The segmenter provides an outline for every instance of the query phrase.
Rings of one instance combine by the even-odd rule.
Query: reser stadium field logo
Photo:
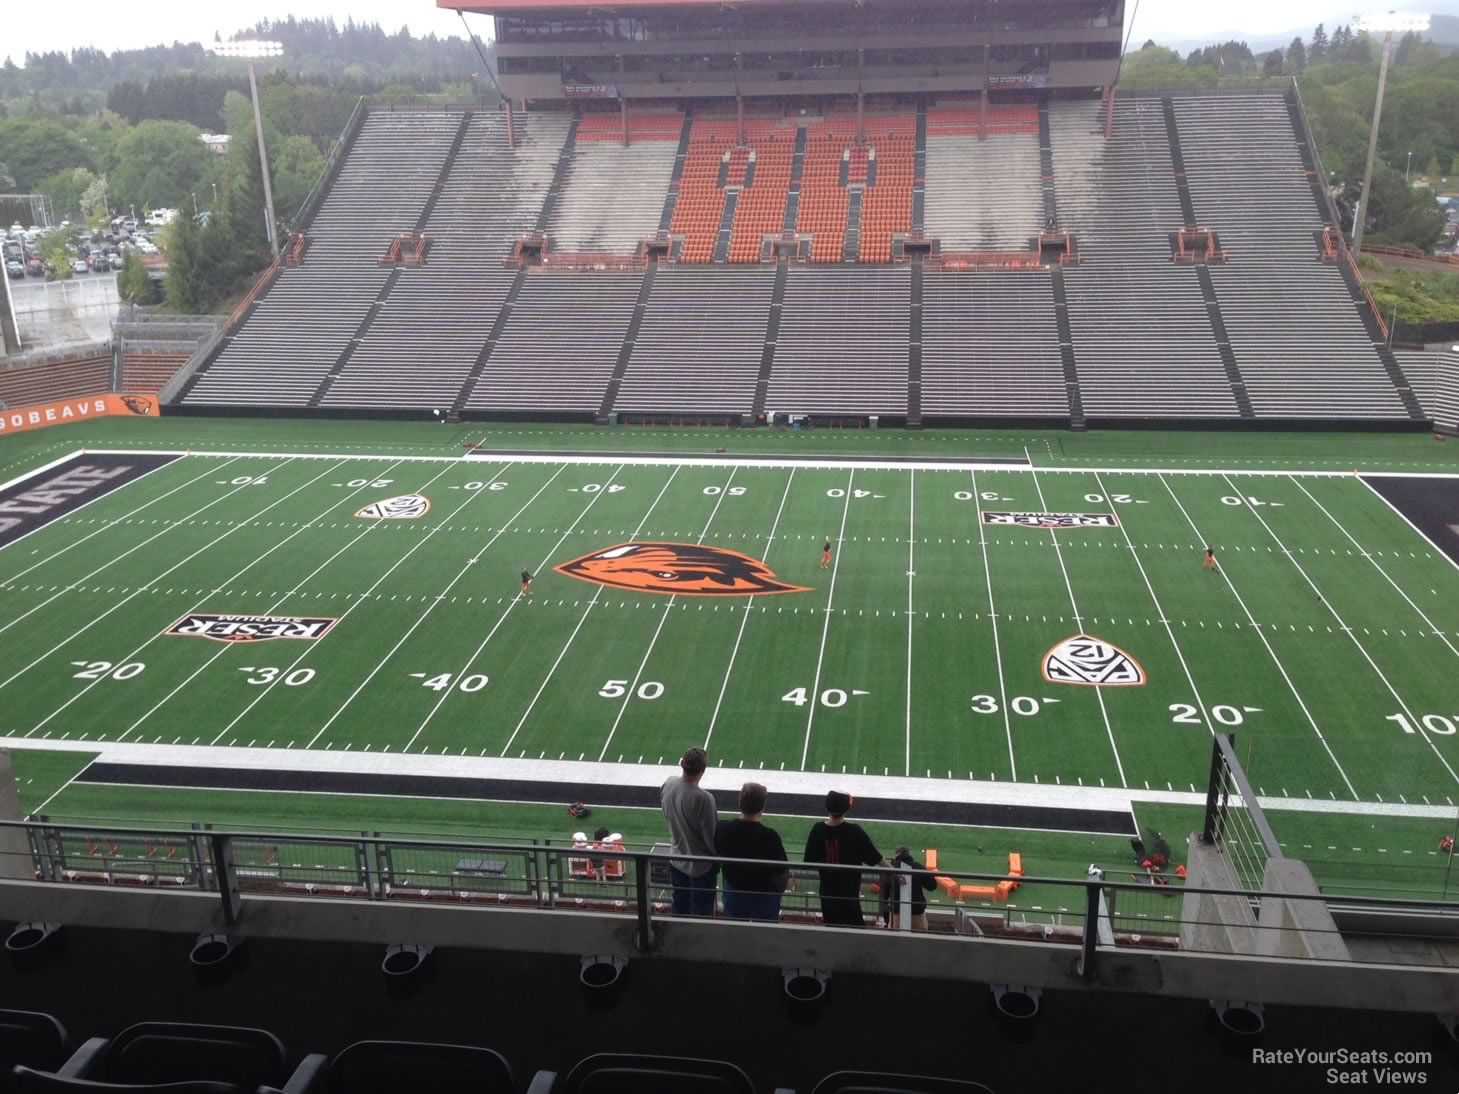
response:
[[[1023,527],[1053,529],[1088,528],[1110,528],[1119,527],[1119,523],[1114,513],[1049,513],[1027,512],[997,512],[984,510],[982,514],[982,523],[990,525],[1003,525]]]
[[[386,499],[366,506],[356,512],[355,517],[375,519],[420,519],[431,509],[431,503],[425,496],[418,494],[407,494]]]
[[[164,631],[164,635],[198,637],[225,643],[263,641],[277,639],[293,639],[316,640],[325,636],[339,620],[334,617],[287,617],[283,616],[191,613],[180,618]]]
[[[1146,672],[1132,656],[1113,644],[1089,635],[1081,634],[1062,641],[1045,654],[1041,666],[1044,679],[1052,683],[1092,686],[1143,686],[1147,681]]]
[[[715,546],[654,541],[626,543],[596,551],[555,567],[556,572],[585,581],[630,591],[678,595],[719,596],[749,596],[810,591],[806,588],[780,582],[764,562],[744,554]]]

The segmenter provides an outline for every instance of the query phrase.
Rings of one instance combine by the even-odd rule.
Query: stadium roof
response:
[[[797,3],[853,2],[853,0],[734,0],[730,3],[725,0],[632,0],[619,4],[606,4],[599,0],[437,0],[438,8],[489,14],[503,14],[515,12],[590,9],[606,12],[621,9],[639,9],[651,7],[731,7]]]

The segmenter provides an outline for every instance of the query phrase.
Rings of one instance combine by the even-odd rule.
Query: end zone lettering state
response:
[[[174,455],[145,454],[98,454],[76,456],[63,465],[35,473],[0,491],[0,548],[178,458]]]

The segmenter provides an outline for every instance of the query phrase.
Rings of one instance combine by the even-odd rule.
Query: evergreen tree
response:
[[[1317,65],[1323,63],[1327,58],[1329,39],[1323,23],[1319,23],[1314,30],[1308,51],[1307,60],[1310,65]]]
[[[228,177],[224,187],[218,212],[239,255],[239,262],[250,267],[261,266],[270,260],[262,179],[254,127],[250,118],[246,129],[232,132],[228,160]]]
[[[1283,69],[1283,56],[1281,50],[1274,50],[1265,56],[1263,63],[1262,75],[1268,77],[1277,77],[1282,75]]]
[[[118,294],[123,300],[133,304],[144,305],[153,303],[155,299],[155,287],[138,255],[133,251],[128,250],[124,256],[122,269],[117,273],[117,282]]]
[[[191,216],[181,213],[169,226],[165,283],[166,300],[171,310],[183,314],[203,314],[212,304],[202,244],[202,230]]]
[[[1300,75],[1306,68],[1306,51],[1304,43],[1300,37],[1295,37],[1287,49],[1286,58],[1288,69],[1293,75]]]

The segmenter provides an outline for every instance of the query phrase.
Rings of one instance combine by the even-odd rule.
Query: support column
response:
[[[506,115],[507,144],[509,148],[515,148],[516,144],[515,139],[514,112],[511,99],[505,99]]]
[[[625,146],[629,145],[630,141],[629,135],[628,102],[626,96],[620,99],[621,109],[622,131],[623,142]]]
[[[1114,88],[1112,85],[1105,88],[1105,137],[1108,141],[1112,136],[1114,115]]]
[[[978,132],[978,138],[980,142],[986,140],[988,121],[988,106],[989,92],[986,86],[983,90],[980,102],[980,118]]]
[[[857,97],[857,105],[856,126],[855,143],[859,146],[865,144],[864,113],[864,93],[858,88]]]
[[[8,828],[0,832],[0,877],[12,880],[34,881],[34,871],[30,851],[29,840],[22,829]],[[8,821],[19,821],[23,819],[18,787],[9,750],[0,749],[0,819]]]
[[[737,138],[736,142],[739,147],[747,144],[747,138],[745,124],[743,95],[736,93],[737,117]]]

